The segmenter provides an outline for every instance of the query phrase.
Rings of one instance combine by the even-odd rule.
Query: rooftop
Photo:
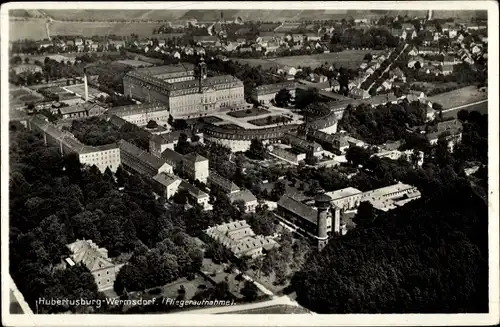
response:
[[[120,140],[118,143],[121,151],[123,151],[135,157],[139,160],[151,166],[152,167],[157,169],[161,167],[167,163],[163,160],[154,156],[148,152],[143,150],[132,144],[124,140]]]
[[[280,199],[277,203],[278,207],[281,207],[307,220],[314,224],[317,224],[317,210],[303,203],[292,198],[285,194]]]
[[[180,178],[174,175],[170,175],[165,173],[161,173],[152,177],[153,179],[154,180],[165,186],[168,186],[179,180],[180,180]]]
[[[108,254],[106,249],[100,248],[94,243],[90,240],[78,240],[73,243],[69,244],[68,247],[73,253],[72,258],[76,263],[81,263],[87,267],[91,272],[102,269],[114,266],[114,265],[108,258]]]
[[[355,195],[363,193],[361,191],[355,188],[351,187],[347,187],[342,189],[325,193],[328,195],[333,199],[331,200],[336,200],[341,199],[346,197]]]
[[[173,65],[168,65],[149,67],[137,69],[136,71],[143,74],[147,74],[151,76],[156,76],[164,74],[184,72],[190,71],[194,71],[195,66],[193,64],[187,63],[179,63],[181,64]]]
[[[228,196],[231,203],[241,200],[245,203],[246,203],[258,200],[257,199],[248,189],[244,189],[237,192],[231,193]]]
[[[230,193],[234,192],[238,192],[240,189],[238,186],[231,181],[221,176],[213,170],[209,171],[208,181],[220,187],[226,191]]]

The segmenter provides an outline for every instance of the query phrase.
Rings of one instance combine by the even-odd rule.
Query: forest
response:
[[[397,179],[415,186],[422,192],[421,198],[389,212],[379,212],[373,209],[359,210],[353,220],[359,226],[344,237],[331,241],[320,254],[310,256],[303,269],[293,277],[293,287],[297,294],[299,303],[318,313],[479,313],[488,311],[488,205],[484,190],[487,186],[487,116],[474,112],[462,112],[458,118],[464,122],[463,139],[454,152],[450,153],[445,139],[440,136],[437,145],[426,148],[424,165],[420,168],[400,165],[392,167],[380,164],[385,160],[371,158],[365,163],[367,167],[381,177]],[[463,169],[466,162],[477,162],[482,166],[474,175],[466,177]],[[359,174],[350,181],[356,183]],[[379,168],[372,166],[379,161]],[[477,184],[481,185],[483,190],[478,190]],[[390,169],[379,170],[385,166]]]
[[[152,285],[162,285],[175,279],[180,275],[188,276],[199,268],[203,256],[199,248],[185,232],[185,225],[180,215],[166,210],[161,202],[157,201],[148,182],[135,175],[130,175],[120,168],[114,174],[108,169],[103,174],[95,167],[82,167],[75,155],[61,157],[57,148],[45,147],[39,136],[24,130],[20,124],[11,124],[10,129],[10,238],[10,273],[32,309],[42,313],[76,310],[91,310],[87,308],[35,306],[35,300],[41,297],[50,298],[99,298],[97,287],[92,276],[86,267],[78,265],[70,269],[60,270],[62,260],[70,254],[66,245],[78,239],[90,239],[108,250],[109,256],[119,262],[122,257],[131,257],[131,261],[118,276],[117,291],[138,289]],[[159,261],[169,263],[160,274],[155,273]]]
[[[346,131],[356,138],[360,138],[370,144],[377,145],[390,141],[395,141],[403,139],[407,127],[411,127],[424,124],[426,117],[426,106],[417,101],[409,103],[406,99],[402,103],[381,105],[374,109],[370,105],[362,104],[356,107],[348,106],[344,112],[340,125]]]

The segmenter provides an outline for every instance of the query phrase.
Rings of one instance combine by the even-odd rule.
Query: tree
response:
[[[347,149],[345,157],[348,162],[356,167],[360,165],[364,166],[367,162],[370,157],[370,155],[369,151],[361,147],[356,146],[352,146]]]
[[[466,109],[462,109],[457,112],[457,117],[462,123],[467,121],[469,116],[469,111],[465,110]]]
[[[117,168],[117,169],[115,173],[117,184],[121,187],[123,187],[125,185],[128,175],[121,165]]]
[[[284,88],[285,89],[280,89],[277,93],[275,97],[275,101],[278,106],[281,107],[286,107],[290,101],[291,99],[291,94],[289,90]]]
[[[435,101],[432,105],[432,108],[438,111],[442,110],[443,108],[444,107],[440,104],[436,102]]]
[[[356,214],[353,220],[356,224],[357,227],[361,227],[362,228],[370,225],[374,220],[376,218],[375,209],[372,204],[368,201],[362,201],[359,206]]]
[[[255,284],[249,281],[245,281],[244,287],[240,290],[240,293],[244,296],[246,301],[251,302],[255,300],[256,300],[258,293],[258,289],[256,285],[255,287]]]
[[[156,121],[152,120],[151,120],[147,123],[146,127],[149,129],[154,129],[158,127],[158,125]]]
[[[246,153],[247,156],[252,159],[259,160],[263,160],[265,159],[267,155],[267,151],[261,140],[257,139],[252,139],[249,150]]]
[[[284,195],[286,191],[286,186],[284,182],[280,180],[281,181],[279,181],[275,183],[271,192],[271,197],[276,201]]]
[[[368,62],[372,61],[373,57],[370,53],[368,53],[364,56],[363,60],[365,61],[369,61]]]

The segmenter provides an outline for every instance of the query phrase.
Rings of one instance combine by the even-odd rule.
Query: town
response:
[[[257,10],[236,14],[229,10],[208,10],[176,15],[118,10],[93,15],[77,10],[10,10],[9,69],[10,250],[11,300],[21,312],[42,313],[295,313],[429,313],[488,312],[488,47],[487,12],[477,11],[451,18],[443,11],[330,14],[314,12],[265,14]],[[103,299],[103,306],[77,305],[40,299]],[[175,305],[180,302],[208,305]]]

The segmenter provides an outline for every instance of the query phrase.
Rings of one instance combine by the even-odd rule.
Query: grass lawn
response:
[[[213,116],[207,116],[205,117],[191,118],[185,120],[188,125],[189,126],[198,123],[200,118],[203,119],[204,122],[209,123],[214,123],[223,121],[223,120],[217,117]]]
[[[469,86],[452,91],[429,97],[429,99],[432,103],[436,102],[442,105],[443,109],[447,109],[472,103],[487,99],[488,95],[487,91],[485,92],[480,91],[476,86]]]
[[[10,96],[15,97],[19,97],[28,95],[32,94],[28,91],[23,89],[16,89],[14,90],[10,90]]]
[[[183,285],[185,290],[185,299],[191,299],[197,292],[202,290],[199,286],[204,285],[206,289],[213,288],[213,286],[210,282],[205,280],[202,276],[198,275],[192,280],[189,280],[183,277],[171,283],[161,286],[161,293],[157,294],[151,294],[151,290],[156,289],[154,288],[148,289],[142,296],[142,298],[147,299],[157,298],[161,297],[176,298],[181,285]]]
[[[30,94],[26,94],[28,95],[24,95],[20,97],[19,96],[19,100],[23,102],[32,102],[40,99],[44,97],[41,97]]]
[[[244,129],[244,128],[238,125],[234,124],[223,124],[218,126],[221,127],[229,129],[235,129],[240,130]]]
[[[236,280],[237,274],[233,273],[234,272],[229,273],[225,272],[223,265],[214,263],[211,259],[206,258],[203,260],[202,271],[208,272],[209,277],[217,283],[225,281],[229,284],[229,290],[233,296],[239,299],[244,298],[240,291],[245,286],[245,280]],[[259,290],[258,290],[257,295],[258,297],[266,295]],[[212,274],[215,272],[215,275]]]
[[[270,113],[270,111],[264,109],[258,108],[253,108],[251,109],[229,112],[226,114],[232,117],[239,118],[257,116]]]
[[[302,66],[302,67],[307,66],[313,68],[313,69],[320,66],[326,62],[347,68],[355,69],[362,63],[364,56],[368,53],[377,54],[383,51],[378,50],[345,50],[345,51],[333,53],[326,53],[310,55],[292,56],[268,59],[271,61],[279,64],[285,66],[295,67]]]
[[[265,118],[261,118],[248,121],[248,123],[250,123],[257,126],[265,126],[272,125],[276,124],[280,122],[289,122],[293,119],[279,115],[275,115],[277,116],[269,116]]]

